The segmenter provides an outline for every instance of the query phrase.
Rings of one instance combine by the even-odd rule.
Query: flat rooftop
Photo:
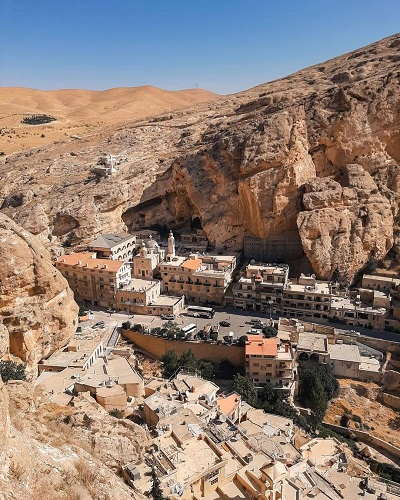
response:
[[[341,344],[329,344],[329,350],[330,358],[334,360],[339,360],[352,362],[356,362],[361,363],[361,356],[357,345]]]
[[[132,291],[143,292],[157,285],[158,281],[154,280],[145,280],[136,278],[132,278],[129,283],[123,286],[124,287],[118,290],[123,291]]]
[[[327,352],[328,345],[327,336],[322,334],[315,333],[309,332],[299,332],[298,335],[297,349],[304,351]]]
[[[321,282],[317,281],[314,285],[305,285],[296,283],[286,284],[285,291],[293,293],[304,293],[310,295],[320,295],[324,294],[329,296],[331,294],[331,290],[328,282]]]
[[[173,306],[177,303],[183,298],[181,297],[174,296],[160,295],[151,305],[152,307]]]
[[[339,297],[334,297],[331,302],[331,308],[336,309],[342,309],[350,311],[354,311],[368,313],[372,313],[376,315],[384,315],[387,311],[387,309],[383,307],[376,307],[366,306],[362,304],[356,304],[354,299]]]
[[[175,256],[171,261],[167,262],[163,262],[159,265],[161,266],[172,267],[181,267],[183,263],[187,260],[187,257],[181,256]]]
[[[288,270],[288,266],[283,265],[281,266],[274,264],[261,263],[257,263],[255,264],[249,264],[246,269],[247,269],[247,272],[254,272],[254,274],[259,274],[257,273],[263,274],[263,273],[280,275],[285,276]]]

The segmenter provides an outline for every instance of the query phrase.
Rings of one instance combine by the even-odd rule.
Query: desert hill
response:
[[[96,234],[158,223],[179,231],[188,227],[193,216],[198,217],[212,244],[218,248],[241,249],[246,234],[264,239],[273,236],[297,235],[315,273],[322,278],[329,278],[335,268],[349,280],[372,259],[382,259],[389,253],[393,259],[398,254],[400,186],[400,35],[397,34],[358,50],[240,93],[147,119],[116,126],[110,125],[84,135],[81,140],[68,137],[50,145],[11,155],[0,161],[0,174],[3,185],[1,204],[4,212],[44,241],[49,248],[55,248],[67,240],[76,245],[87,242]],[[118,173],[106,178],[97,179],[92,170],[100,155],[105,153],[115,154],[118,159]]]
[[[6,153],[48,143],[70,134],[81,134],[98,126],[120,123],[131,120],[135,120],[181,109],[195,104],[218,99],[218,95],[202,89],[192,89],[176,91],[169,91],[150,86],[118,88],[100,91],[72,89],[44,91],[26,88],[10,87],[0,88],[0,129],[4,129],[2,148]],[[23,118],[33,114],[43,114],[53,116],[57,121],[44,125],[31,126],[20,123]]]

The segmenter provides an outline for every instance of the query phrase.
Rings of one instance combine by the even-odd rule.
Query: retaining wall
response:
[[[377,400],[386,405],[396,410],[400,410],[400,397],[388,393],[382,392],[378,394]]]
[[[323,422],[324,426],[329,428],[338,433],[348,437],[353,434],[357,437],[359,441],[365,444],[370,446],[379,452],[385,454],[389,454],[392,459],[397,463],[400,459],[400,448],[397,447],[389,443],[366,432],[355,429],[350,429],[332,424],[327,423]]]
[[[212,344],[201,342],[175,341],[166,340],[162,338],[129,330],[122,330],[122,335],[136,344],[137,347],[149,353],[159,359],[169,350],[174,350],[178,356],[183,353],[191,350],[197,359],[206,359],[213,362],[218,363],[227,358],[233,364],[237,366],[244,367],[245,363],[245,348],[237,345],[224,345]]]

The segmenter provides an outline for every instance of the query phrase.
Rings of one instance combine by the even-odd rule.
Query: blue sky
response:
[[[396,33],[400,26],[400,0],[123,0],[0,0],[0,86],[19,86],[46,89],[69,88],[103,89],[124,86],[152,85],[171,90],[198,86],[219,93],[232,93],[277,78]]]

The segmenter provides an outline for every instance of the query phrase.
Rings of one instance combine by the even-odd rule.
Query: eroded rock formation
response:
[[[50,255],[38,239],[4,215],[0,213],[0,259],[2,263],[0,274],[0,357],[10,354],[32,365],[67,342],[75,331],[78,308],[67,282],[52,264]]]
[[[76,398],[76,407],[63,407],[51,402],[45,393],[26,382],[13,381],[4,386],[0,377],[0,436],[1,440],[0,453],[0,500],[52,500],[77,499],[88,500],[92,499],[105,500],[112,498],[117,498],[122,500],[143,497],[130,489],[119,475],[123,466],[129,461],[137,461],[148,442],[144,429],[129,421],[119,420],[109,415],[93,401],[82,396]]]
[[[68,138],[45,148],[18,153],[6,158],[0,166],[0,175],[4,186],[0,203],[4,212],[38,236],[51,248],[66,242],[74,244],[85,243],[99,233],[134,228],[138,225],[165,224],[174,229],[187,227],[192,217],[198,217],[212,244],[221,248],[240,249],[245,235],[267,238],[288,231],[299,231],[304,250],[319,277],[328,278],[338,264],[349,279],[370,259],[383,257],[393,244],[393,232],[397,233],[400,179],[400,70],[400,35],[395,35],[372,45],[247,91],[148,121],[136,122],[88,136],[78,142]],[[104,152],[118,155],[118,173],[99,180],[92,173],[92,168]]]

